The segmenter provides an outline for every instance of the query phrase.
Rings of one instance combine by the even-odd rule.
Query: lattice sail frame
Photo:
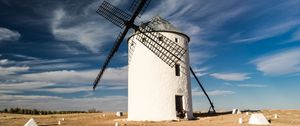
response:
[[[106,1],[104,1],[100,6],[96,12],[98,13],[105,18],[114,24],[121,28],[125,27],[126,26],[126,22],[130,20],[131,16],[131,15],[112,5]]]
[[[142,25],[137,29],[136,38],[138,40],[156,55],[167,64],[171,67],[174,67],[177,62],[179,61],[183,61],[182,57],[185,55],[186,51],[186,49],[185,49],[162,34],[157,31],[156,31],[150,27],[152,23],[151,22],[144,25]]]

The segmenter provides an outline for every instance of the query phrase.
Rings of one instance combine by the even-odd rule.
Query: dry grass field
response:
[[[196,120],[188,120],[190,121],[184,120],[177,121],[155,122],[129,122],[125,121],[127,116],[127,115],[120,117],[116,117],[115,113],[111,113],[105,112],[107,113],[94,113],[72,114],[66,114],[44,115],[30,115],[14,114],[0,113],[0,126],[23,126],[31,117],[34,118],[38,125],[43,126],[54,126],[58,125],[58,120],[64,119],[64,121],[61,121],[61,126],[114,126],[117,121],[121,126],[141,126],[139,125],[146,126],[241,126],[241,124],[238,124],[238,120],[241,116],[243,118],[243,122],[242,126],[248,126],[247,122],[251,115],[247,115],[244,113],[235,115],[229,114],[219,114],[215,115],[197,114],[200,119]],[[300,110],[262,110],[261,112],[265,115],[268,120],[271,120],[271,126],[300,126]],[[279,118],[274,119],[274,114],[277,114]]]

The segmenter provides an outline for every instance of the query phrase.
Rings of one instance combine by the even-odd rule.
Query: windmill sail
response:
[[[126,26],[124,30],[119,35],[113,47],[102,66],[100,71],[97,76],[93,84],[93,89],[94,91],[96,87],[101,79],[102,76],[110,61],[114,55],[118,50],[120,45],[127,33],[129,29],[135,26],[134,23],[135,18],[136,18],[143,9],[145,5],[148,0],[141,0],[141,1],[134,12],[132,16],[129,18],[128,14],[117,8],[105,1],[102,3],[97,11],[98,13],[116,25],[122,28],[122,27]]]
[[[141,42],[149,49],[153,52],[162,60],[170,66],[173,67],[177,62],[181,60],[182,56],[185,54],[186,50],[176,43],[171,40],[160,33],[154,30],[150,27],[146,25],[143,25],[137,30],[141,32],[137,34],[137,40],[139,40]]]
[[[114,24],[121,28],[122,28],[126,25],[125,23],[130,20],[131,16],[132,15],[130,15],[116,7],[112,5],[106,1],[104,1],[100,6],[96,12]]]

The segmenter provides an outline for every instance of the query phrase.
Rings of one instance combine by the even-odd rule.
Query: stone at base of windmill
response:
[[[38,126],[36,122],[35,122],[33,118],[32,118],[23,126]]]
[[[256,114],[251,114],[251,116],[248,123],[250,124],[259,125],[270,125],[269,121],[268,121],[262,113],[254,113]]]
[[[232,112],[232,114],[241,114],[241,111],[238,109],[233,109]]]
[[[116,116],[121,117],[119,116],[123,116],[123,112],[119,111],[121,112],[116,112]]]

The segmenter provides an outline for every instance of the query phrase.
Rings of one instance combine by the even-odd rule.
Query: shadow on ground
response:
[[[200,113],[193,113],[193,116],[196,117],[207,117],[218,116],[223,115],[232,114],[232,111],[225,111],[223,112],[218,112],[214,113],[214,112]],[[243,110],[240,112],[260,112],[260,110]]]

